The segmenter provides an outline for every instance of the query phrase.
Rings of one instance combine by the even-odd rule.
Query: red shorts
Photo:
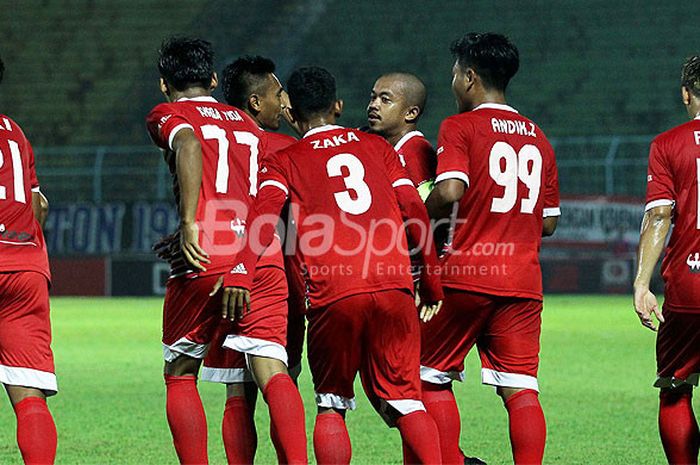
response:
[[[660,324],[656,344],[657,372],[658,379],[653,386],[663,388],[677,387],[686,384],[697,386],[700,378],[700,313],[686,313],[675,311],[670,311],[665,307],[663,313],[665,322]]]
[[[209,294],[220,275],[206,276],[192,279],[185,276],[174,278],[168,281],[166,288],[163,323],[163,335],[164,357],[166,361],[171,361],[181,354],[196,358],[204,358],[218,331],[230,331],[223,342],[226,347],[248,354],[266,356],[279,359],[286,363],[287,358],[284,348],[286,341],[287,310],[286,305],[287,290],[284,271],[275,267],[265,267],[257,269],[251,293],[251,310],[229,328],[218,329],[224,322],[221,317],[221,291],[210,298]],[[227,355],[214,355],[214,359],[219,359],[224,366],[229,367]]]
[[[494,296],[446,288],[444,305],[439,313],[429,322],[421,327],[422,333],[421,380],[437,384],[447,384],[454,380],[463,380],[464,360],[471,348],[476,344],[481,358],[482,368],[482,382],[489,385],[505,387],[538,390],[537,378],[542,302],[537,300]]]
[[[48,282],[45,276],[37,272],[14,272],[12,273],[0,273],[0,343],[0,382],[7,385],[30,387],[42,390],[48,396],[56,394],[57,387],[51,343],[51,328],[49,314],[49,301]]]
[[[374,406],[382,415],[387,404],[404,415],[424,408],[421,399],[419,372],[419,322],[413,298],[408,292],[401,289],[359,294],[343,298],[325,307],[308,310],[308,356],[318,407],[344,409],[355,409],[353,383],[359,371],[366,394]]]

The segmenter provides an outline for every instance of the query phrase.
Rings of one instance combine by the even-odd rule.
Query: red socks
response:
[[[257,446],[257,436],[253,417],[245,397],[231,397],[227,399],[222,424],[222,434],[228,465],[237,465],[252,464],[254,459]]]
[[[538,393],[533,390],[526,389],[510,396],[504,403],[509,416],[510,437],[514,461],[515,465],[533,465],[542,463],[544,453],[546,436],[546,427],[544,415],[538,399]]]
[[[269,408],[270,418],[276,432],[282,451],[277,454],[287,458],[287,463],[292,465],[308,463],[306,440],[304,410],[300,394],[296,386],[289,375],[278,373],[271,378],[263,389],[263,396]]]
[[[173,438],[173,442],[181,464],[195,464],[199,465],[208,463],[207,448],[207,428],[205,414],[196,385],[196,376],[175,376],[165,375],[166,393],[166,412],[169,425]]]
[[[55,425],[51,414],[44,399],[37,397],[28,397],[14,405],[17,421],[17,440],[25,465],[40,465],[53,464],[55,459],[57,444],[57,434]]]
[[[434,420],[424,411],[417,411],[401,416],[396,423],[401,435],[404,446],[404,463],[433,465],[443,463],[441,457],[439,443],[439,436],[437,427]],[[410,450],[410,454],[405,453]]]
[[[350,463],[352,454],[351,443],[344,419],[341,415],[335,412],[330,412],[317,415],[314,430],[313,442],[315,455],[318,465],[346,465]]]
[[[426,382],[422,382],[423,402],[428,414],[432,417],[436,424],[439,432],[439,441],[442,460],[445,465],[463,465],[464,457],[459,447],[460,433],[461,426],[459,413],[455,398],[450,384],[440,385]]]
[[[692,406],[692,392],[682,392],[662,391],[660,395],[659,426],[660,435],[666,456],[670,464],[677,465],[697,464],[700,444],[700,434]]]

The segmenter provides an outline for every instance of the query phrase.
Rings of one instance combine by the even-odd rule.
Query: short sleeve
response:
[[[414,185],[410,178],[409,174],[403,166],[400,160],[399,155],[390,144],[386,143],[384,144],[384,163],[386,168],[386,172],[393,187],[398,187],[404,185]]]
[[[190,123],[177,109],[174,104],[160,104],[153,109],[147,117],[146,123],[149,134],[156,145],[163,149],[169,150],[173,150],[172,146],[173,140],[178,131],[185,128],[195,130]]]
[[[402,151],[405,159],[405,167],[415,185],[418,186],[435,178],[435,171],[436,167],[435,152],[430,143],[424,139],[416,137],[409,142]]]
[[[436,183],[449,179],[457,179],[462,181],[469,187],[469,169],[468,128],[451,118],[444,120],[440,127],[438,137],[437,160]]]
[[[651,143],[647,180],[646,211],[659,206],[674,205],[676,198],[676,193],[674,187],[672,173],[665,153],[656,140]]]
[[[546,158],[544,186],[544,201],[543,216],[545,217],[561,216],[559,186],[558,175],[558,171],[554,152],[551,146],[548,146]]]
[[[268,151],[261,162],[259,173],[259,191],[268,186],[275,187],[283,191],[286,196],[289,196],[289,188],[287,162],[288,158],[285,150],[270,153]]]

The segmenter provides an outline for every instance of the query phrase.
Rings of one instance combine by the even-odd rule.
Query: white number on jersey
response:
[[[215,125],[206,125],[201,127],[203,138],[207,140],[216,140],[218,143],[218,156],[216,177],[215,184],[217,193],[227,193],[230,173],[228,154],[230,144],[225,130]],[[240,131],[233,131],[235,142],[238,144],[248,146],[250,154],[249,157],[249,192],[252,196],[257,194],[257,180],[259,145],[259,138],[250,132]]]
[[[8,144],[10,149],[11,161],[13,174],[14,196],[15,201],[26,204],[26,198],[24,182],[24,176],[20,150],[17,142],[8,139]],[[7,199],[7,190],[5,186],[0,186],[0,200],[4,200]],[[0,151],[0,170],[4,165],[4,156],[2,151]]]
[[[514,207],[517,201],[518,187],[518,181],[524,182],[528,189],[528,197],[521,200],[520,213],[532,214],[537,203],[541,186],[542,158],[539,148],[530,144],[524,145],[517,154],[514,148],[506,142],[500,141],[495,143],[491,150],[489,160],[489,173],[495,183],[505,189],[502,197],[492,199],[491,212],[500,213],[507,213]],[[504,159],[505,166],[501,167]]]
[[[331,177],[343,176],[341,168],[344,167],[348,170],[348,176],[342,178],[347,190],[335,193],[334,196],[337,204],[340,209],[350,214],[357,215],[363,214],[370,208],[372,201],[372,196],[369,187],[364,181],[365,169],[362,163],[355,155],[348,153],[342,153],[334,156],[328,160],[326,165],[328,176]],[[349,193],[350,189],[354,191],[357,196],[354,200]]]

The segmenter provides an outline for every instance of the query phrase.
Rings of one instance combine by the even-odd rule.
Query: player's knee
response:
[[[421,380],[421,389],[425,392],[445,391],[452,390],[452,382],[444,383],[441,384],[437,383],[428,382],[428,381]]]
[[[42,399],[46,398],[45,394],[41,390],[27,387],[10,385],[6,385],[6,390],[13,406],[27,398],[34,397]]]
[[[517,395],[523,395],[529,393],[536,395],[538,395],[537,391],[531,389],[523,388],[518,388],[502,387],[498,386],[496,392],[502,399],[504,403],[512,398]]]
[[[175,376],[197,376],[202,362],[202,360],[184,355],[180,355],[175,359],[169,362],[165,362],[164,371],[164,375]]]
[[[317,410],[317,415],[331,414],[335,413],[340,415],[344,420],[345,418],[347,409],[341,409],[333,408],[321,407],[319,406]]]
[[[660,391],[659,396],[662,401],[673,401],[677,400],[682,397],[692,397],[693,390],[693,386],[689,384],[684,384],[674,387],[662,388]]]

